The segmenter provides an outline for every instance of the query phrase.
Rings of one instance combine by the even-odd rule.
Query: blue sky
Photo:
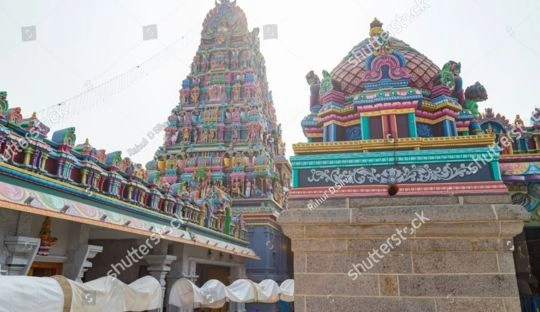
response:
[[[98,88],[70,102],[76,108],[51,126],[52,131],[75,125],[78,143],[89,137],[91,145],[111,151],[120,150],[127,156],[127,151],[145,140],[149,143],[131,158],[137,162],[146,163],[162,143],[162,135],[152,135],[154,127],[164,122],[177,102],[181,82],[189,72],[191,61],[197,49],[202,23],[206,14],[214,5],[214,0],[55,0],[0,0],[0,90],[7,90],[11,107],[21,106],[25,117],[105,83],[104,87]],[[304,77],[309,70],[332,70],[355,44],[367,37],[371,20],[376,17],[383,22],[392,35],[402,39],[441,66],[449,60],[461,61],[464,86],[480,81],[488,91],[489,99],[479,105],[482,112],[486,106],[507,116],[512,121],[517,113],[527,121],[537,102],[535,92],[539,86],[540,26],[536,21],[540,15],[540,1],[468,0],[443,1],[429,0],[400,0],[396,1],[352,0],[317,1],[297,0],[237,0],[247,15],[250,28],[277,23],[279,30],[279,40],[261,40],[261,47],[266,60],[269,82],[289,153],[291,143],[305,141],[300,126],[301,119],[308,113],[309,89]],[[157,24],[158,39],[145,41],[142,37],[142,26]],[[22,29],[26,26],[36,26],[36,40],[22,41]],[[120,74],[121,79],[106,83]]]

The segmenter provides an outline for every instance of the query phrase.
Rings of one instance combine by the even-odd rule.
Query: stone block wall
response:
[[[461,311],[497,311],[520,312],[519,298],[514,266],[512,238],[522,231],[523,221],[530,216],[521,206],[510,205],[508,196],[449,196],[436,197],[351,198],[327,201],[322,207],[311,211],[307,207],[307,200],[291,200],[289,206],[294,208],[284,212],[279,220],[283,227],[285,234],[291,238],[294,255],[295,311],[311,312],[316,311],[371,311],[399,312],[408,311]],[[422,215],[424,223],[418,221]]]

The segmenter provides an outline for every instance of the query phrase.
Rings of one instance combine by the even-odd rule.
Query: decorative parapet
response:
[[[495,135],[489,134],[481,134],[483,135],[458,137],[432,137],[426,138],[422,137],[416,138],[400,138],[395,140],[391,139],[379,139],[351,141],[325,142],[301,143],[293,144],[293,149],[296,155],[303,155],[336,152],[342,152],[346,153],[362,151],[393,150],[411,149],[418,150],[440,148],[456,148],[460,147],[489,146],[494,144]]]
[[[0,173],[30,181],[44,186],[74,194],[88,200],[96,200],[119,206],[130,206],[135,205],[137,210],[150,211],[172,217],[182,214],[187,205],[200,205],[184,194],[180,194],[170,187],[166,180],[146,181],[150,171],[143,169],[142,165],[133,163],[129,158],[122,158],[121,152],[117,151],[108,154],[103,150],[92,148],[87,139],[83,144],[75,145],[75,128],[68,128],[54,132],[50,140],[46,138],[49,128],[42,124],[34,113],[31,118],[23,119],[20,108],[6,110],[6,115],[0,117],[0,156],[4,162],[0,162]],[[0,92],[1,105],[8,107],[7,92]],[[226,229],[214,227],[213,230],[230,233]]]

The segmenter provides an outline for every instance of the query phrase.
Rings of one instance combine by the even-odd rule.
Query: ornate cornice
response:
[[[494,144],[495,136],[488,134],[458,137],[441,137],[419,138],[400,138],[393,142],[385,139],[349,141],[329,142],[323,142],[301,143],[293,144],[293,149],[296,155],[302,155],[322,153],[353,152],[363,152],[381,150],[404,150],[411,149],[415,150],[437,148],[446,148],[450,149],[454,148],[471,147],[486,147]]]

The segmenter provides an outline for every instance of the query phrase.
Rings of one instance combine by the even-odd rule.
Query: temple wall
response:
[[[523,221],[530,216],[521,206],[511,205],[508,196],[485,196],[474,196],[358,198],[329,199],[320,208],[311,211],[306,208],[308,200],[290,200],[290,209],[284,212],[279,220],[286,234],[291,238],[295,264],[295,311],[474,311],[521,311],[512,252],[514,248],[512,238],[522,231]],[[413,221],[418,228],[413,231]]]
[[[93,266],[86,274],[85,278],[88,281],[105,276],[109,270],[113,270],[111,265],[117,265],[117,268],[120,273],[117,277],[124,283],[130,283],[139,278],[140,265],[144,265],[144,262],[136,257],[134,257],[136,261],[133,261],[127,258],[128,256],[127,252],[132,248],[137,249],[143,242],[136,239],[101,239],[97,240],[90,240],[89,244],[103,246],[103,252],[99,254],[92,260]],[[121,268],[122,265],[124,269]]]
[[[265,279],[272,279],[279,283],[286,279],[290,278],[288,273],[287,252],[287,239],[282,232],[268,225],[263,225],[259,226],[249,226],[248,237],[252,248],[261,259],[259,260],[250,260],[246,261],[246,267],[249,278],[254,281],[259,282]]]

